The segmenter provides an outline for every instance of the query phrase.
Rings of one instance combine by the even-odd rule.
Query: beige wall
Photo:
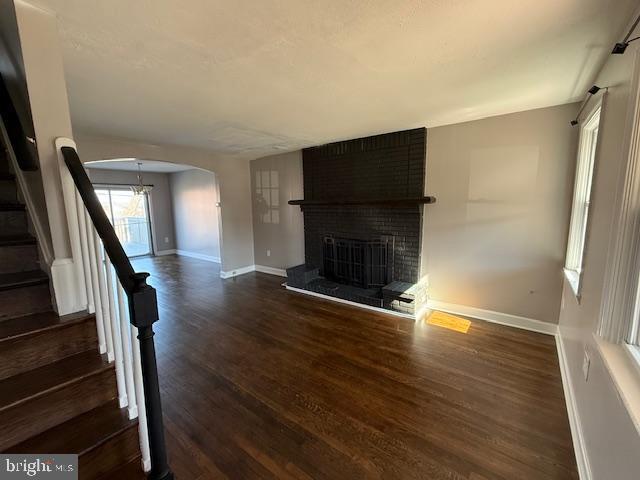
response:
[[[234,159],[203,150],[180,146],[147,144],[126,139],[118,139],[78,133],[75,137],[81,161],[86,162],[104,159],[127,158],[137,158],[185,164],[214,172],[218,179],[221,201],[221,256],[222,270],[229,272],[242,267],[254,265],[251,201],[249,170],[249,161]]]
[[[613,380],[600,355],[593,336],[599,318],[607,254],[616,207],[616,197],[622,162],[625,157],[628,143],[625,139],[628,116],[633,106],[631,95],[634,62],[638,47],[634,43],[625,54],[611,56],[596,81],[597,85],[610,87],[606,97],[601,118],[599,143],[592,189],[591,205],[580,304],[576,299],[568,283],[564,281],[563,298],[563,308],[560,314],[560,334],[566,355],[569,372],[586,447],[594,480],[605,479],[630,480],[640,478],[640,437],[619,397]],[[583,379],[582,364],[585,349],[589,352],[591,363],[588,381]]]
[[[203,170],[194,169],[186,171],[171,173],[169,177],[176,237],[176,248],[181,251],[206,256],[219,261],[220,257],[219,226],[219,208],[216,204],[219,200],[219,193],[215,174]]]
[[[575,159],[576,130],[568,125],[578,109],[577,105],[565,105],[501,116],[465,123],[429,129],[427,136],[427,158],[426,193],[437,197],[437,204],[425,206],[423,228],[422,273],[429,275],[429,297],[434,300],[531,318],[557,324],[560,305],[563,261],[566,245]]]
[[[436,300],[557,323],[561,297],[562,269],[566,243],[575,159],[576,130],[569,126],[578,105],[565,105],[431,129],[427,133],[427,156],[426,193],[437,197],[437,204],[425,206],[423,229],[422,274],[429,274],[430,297]],[[301,151],[260,158],[251,162],[254,251],[256,264],[282,269],[304,262],[303,217],[298,207],[285,205],[287,200],[303,196]],[[255,190],[256,175],[266,171],[278,173],[280,193],[280,223],[265,223],[262,218],[263,206]]]
[[[303,217],[299,206],[292,206],[287,204],[288,200],[303,198],[302,169],[302,156],[301,151],[294,152],[264,157],[250,162],[251,175],[255,263],[259,265],[283,269],[304,263],[304,240]],[[278,201],[277,212],[277,224],[272,214],[265,217],[265,199],[258,195],[256,189],[256,179],[258,175],[267,175],[271,178],[275,174],[278,179],[277,195]],[[269,208],[275,208],[271,204]]]
[[[71,257],[71,250],[61,186],[59,166],[54,142],[57,137],[71,137],[71,122],[56,19],[54,15],[24,2],[15,2],[15,13],[20,39],[21,52],[15,52],[18,48],[14,38],[5,37],[15,30],[5,30],[2,40],[3,45],[11,53],[12,61],[6,58],[0,63],[3,74],[7,74],[11,83],[26,81],[29,94],[29,100],[38,152],[39,172],[23,172],[26,183],[27,194],[37,211],[31,212],[33,222],[39,226],[39,240],[43,251],[49,250],[52,258],[44,259],[49,263]],[[11,21],[10,15],[4,15],[14,2],[3,2],[2,30]]]
[[[144,172],[143,179],[145,184],[152,184],[153,188],[149,198],[150,208],[150,214],[152,221],[152,228],[154,252],[176,249],[171,191],[169,184],[169,174],[164,173]],[[137,184],[137,173],[132,171],[93,169],[88,168],[88,172],[92,183],[115,184],[126,184],[130,185]]]

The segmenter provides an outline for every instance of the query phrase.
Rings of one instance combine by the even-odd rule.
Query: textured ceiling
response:
[[[614,43],[630,19],[638,0],[186,0],[31,0],[35,3],[58,14],[74,127],[81,130],[151,142],[190,145],[250,158],[348,138],[420,126],[434,126],[580,100]]]

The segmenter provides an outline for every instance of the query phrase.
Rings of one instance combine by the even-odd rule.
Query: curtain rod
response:
[[[639,39],[640,39],[640,35],[629,40],[629,38],[633,32],[640,22],[640,14],[631,27],[627,34],[621,42],[616,43],[611,53],[614,54],[624,54],[626,50],[630,43]]]
[[[576,126],[579,122],[579,118],[591,97],[600,91],[602,88],[594,84],[587,92],[586,97],[583,101],[581,106],[577,114],[575,119],[570,122],[570,126]]]

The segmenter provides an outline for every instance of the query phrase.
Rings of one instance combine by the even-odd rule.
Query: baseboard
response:
[[[218,257],[211,256],[194,252],[186,251],[187,250],[175,249],[175,253],[180,256],[184,256],[198,259],[215,263],[221,263],[221,259]]]
[[[490,322],[527,330],[550,335],[556,335],[558,329],[557,325],[530,318],[488,310],[461,305],[454,304],[428,299],[427,306],[430,309],[442,311],[454,314],[467,316]]]
[[[170,249],[166,250],[159,250],[155,252],[155,256],[162,256],[171,255],[175,255],[177,254],[177,250],[175,249]]]
[[[592,480],[591,471],[585,442],[577,409],[576,400],[571,380],[570,372],[562,338],[559,330],[556,336],[556,344],[566,405],[578,471],[580,480]]]
[[[256,270],[256,265],[248,265],[250,266],[241,267],[233,270],[227,271],[220,271],[220,278],[225,279],[230,278],[248,273],[252,272]]]
[[[287,277],[286,270],[273,267],[266,266],[260,265],[255,265],[255,271],[282,277]]]
[[[413,320],[416,318],[412,315],[403,313],[372,306],[334,297],[311,291],[290,286],[285,284],[285,288],[291,291],[329,300],[334,302],[341,303],[368,310],[374,311],[378,313],[386,314]]]

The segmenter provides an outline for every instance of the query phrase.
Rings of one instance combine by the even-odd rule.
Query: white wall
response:
[[[578,105],[571,104],[500,116],[464,123],[429,129],[427,135],[426,194],[436,196],[437,204],[425,206],[423,225],[422,274],[429,274],[429,298],[433,300],[530,318],[557,324],[561,297],[562,273],[569,219],[575,160],[576,130],[568,124],[578,111]]]
[[[169,183],[169,173],[143,172],[143,183],[154,185],[149,198],[154,248],[155,252],[166,250],[172,250],[176,248],[172,202],[172,198]],[[122,184],[132,185],[137,183],[137,172],[117,170],[94,169],[88,168],[88,173],[92,182],[115,185]]]
[[[219,200],[219,194],[217,180],[213,173],[197,169],[183,171],[169,174],[176,239],[176,247],[182,254],[190,254],[220,262],[219,219],[219,208],[216,204]]]
[[[633,105],[631,99],[634,61],[638,46],[633,44],[624,55],[611,55],[595,83],[603,87],[609,87],[601,117],[600,136],[593,183],[581,299],[579,304],[568,283],[564,281],[563,294],[563,308],[560,314],[560,337],[564,347],[571,385],[583,434],[585,446],[594,480],[635,480],[640,478],[640,434],[634,427],[596,345],[593,335],[599,318],[607,256],[613,220],[617,209],[616,199],[622,163],[625,158],[629,142],[625,140],[625,132]],[[584,380],[582,372],[583,356],[586,348],[592,360],[588,381]]]
[[[85,162],[99,160],[122,158],[138,158],[184,164],[215,172],[220,190],[221,208],[221,255],[222,271],[231,271],[254,264],[253,236],[249,168],[249,162],[198,149],[172,145],[152,145],[128,139],[119,139],[87,134],[77,134],[75,138],[81,160]]]

